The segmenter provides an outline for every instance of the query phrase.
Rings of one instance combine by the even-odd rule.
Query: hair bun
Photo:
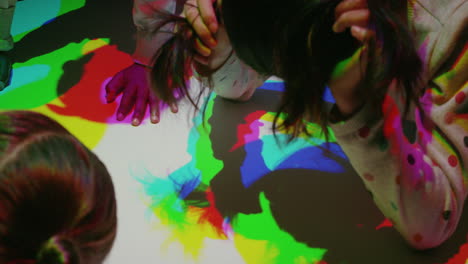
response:
[[[45,242],[39,251],[37,257],[37,264],[78,264],[79,262],[77,251],[77,249],[73,242],[68,239],[61,237],[55,236]]]

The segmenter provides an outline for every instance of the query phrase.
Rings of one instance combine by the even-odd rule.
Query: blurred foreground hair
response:
[[[151,83],[151,88],[157,97],[166,103],[175,103],[179,98],[186,97],[195,108],[195,112],[199,110],[199,104],[201,99],[205,92],[206,87],[202,86],[198,94],[194,97],[190,93],[188,83],[193,74],[193,70],[196,69],[199,75],[207,78],[210,90],[212,85],[212,80],[211,76],[213,72],[203,65],[194,60],[197,51],[194,47],[197,36],[190,22],[184,17],[172,14],[166,11],[154,9],[154,12],[159,21],[152,31],[152,34],[164,33],[172,35],[164,42],[154,55],[152,60]],[[215,2],[214,6],[218,19],[219,13]],[[174,26],[174,30],[170,31],[165,30],[171,26]],[[206,104],[205,104],[202,112],[204,117]],[[193,5],[192,8],[197,8]],[[184,5],[191,5],[187,3]]]
[[[111,249],[116,233],[116,203],[113,183],[107,170],[98,158],[63,127],[48,117],[37,113],[22,111],[0,113],[0,264],[101,264]]]
[[[221,13],[229,38],[238,57],[259,73],[278,76],[284,80],[285,90],[280,107],[274,122],[274,128],[284,128],[292,131],[293,138],[303,132],[308,133],[304,120],[320,124],[328,139],[327,127],[330,117],[323,98],[326,86],[337,64],[353,55],[361,45],[348,31],[338,34],[331,30],[335,20],[334,10],[341,0],[223,0]],[[419,105],[419,87],[422,64],[416,50],[413,39],[405,19],[407,0],[368,0],[368,8],[370,12],[370,27],[375,30],[377,36],[368,43],[368,63],[364,66],[366,73],[361,84],[358,88],[359,95],[377,112],[381,112],[381,106],[388,87],[393,80],[397,81],[405,96],[405,115],[411,101]],[[279,115],[282,112],[287,113],[286,119],[278,126]]]

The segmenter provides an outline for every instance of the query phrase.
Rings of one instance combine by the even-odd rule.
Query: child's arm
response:
[[[468,189],[468,77],[468,49],[466,38],[468,3],[463,0],[443,1],[444,9],[440,8],[442,1],[429,1],[423,0],[411,3],[409,15],[411,28],[426,70],[424,80],[428,80],[424,96],[420,100],[423,107],[421,114],[412,107],[407,118],[402,118],[403,106],[401,95],[394,82],[391,86],[382,106],[384,116],[378,116],[364,107],[345,122],[332,125],[336,138],[367,187],[373,195],[374,200],[385,216],[391,220],[396,228],[413,247],[421,249],[434,247],[445,241],[455,230],[461,215]]]
[[[413,247],[423,249],[435,247],[445,241],[455,230],[461,216],[468,188],[468,91],[468,47],[462,33],[466,25],[466,19],[457,21],[446,21],[447,29],[441,30],[439,37],[435,34],[423,43],[432,48],[428,50],[424,59],[428,72],[434,72],[433,67],[437,66],[438,73],[429,78],[425,94],[421,101],[423,113],[413,108],[407,118],[402,118],[403,106],[401,95],[394,82],[391,86],[382,106],[384,116],[378,116],[365,107],[350,119],[345,122],[331,125],[337,140],[372,194],[375,202],[387,218],[393,222],[395,227]],[[468,11],[468,3],[451,13],[450,18],[460,17]],[[446,58],[436,64],[433,58]]]
[[[454,231],[461,215],[466,195],[466,181],[468,161],[468,147],[463,145],[467,135],[467,127],[463,128],[463,123],[467,123],[466,117],[455,117],[451,127],[447,127],[440,115],[449,112],[443,111],[438,113],[434,116],[427,116],[427,120],[421,119],[418,111],[412,112],[413,120],[402,120],[401,109],[395,102],[394,97],[388,95],[384,104],[385,113],[383,119],[375,118],[374,113],[368,111],[364,108],[350,120],[342,124],[332,125],[337,141],[349,158],[353,166],[361,177],[366,187],[372,194],[375,202],[385,216],[393,222],[396,228],[413,247],[421,249],[430,248],[437,246],[448,238]],[[468,85],[460,88],[460,93],[468,94]],[[452,98],[450,105],[457,99]]]
[[[136,48],[133,55],[133,59],[135,63],[117,73],[105,87],[107,102],[111,103],[115,101],[118,95],[123,94],[116,114],[117,120],[121,121],[133,111],[132,124],[138,126],[144,118],[147,108],[150,108],[150,118],[152,123],[159,123],[159,100],[149,89],[149,75],[152,57],[159,48],[170,36],[170,34],[162,33],[154,34],[152,31],[157,23],[160,21],[156,15],[154,10],[165,10],[172,13],[181,8],[177,5],[183,0],[134,0],[133,13],[133,19],[137,29],[136,42]],[[170,107],[172,112],[177,112],[177,106],[171,103]],[[163,30],[173,31],[170,25]]]

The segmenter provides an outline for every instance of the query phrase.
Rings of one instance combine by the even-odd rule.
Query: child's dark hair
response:
[[[17,264],[27,263],[42,264],[100,264],[111,250],[116,233],[116,203],[114,189],[111,178],[107,170],[97,157],[57,122],[41,114],[23,111],[0,112],[0,263]]]
[[[191,24],[186,18],[161,10],[154,10],[155,14],[160,22],[154,27],[153,34],[163,31],[162,29],[168,25],[172,24],[176,27],[173,32],[165,32],[173,35],[157,50],[152,61],[151,82],[151,87],[156,96],[163,101],[168,104],[176,102],[178,98],[187,96],[191,104],[199,111],[198,103],[204,92],[202,88],[195,99],[190,95],[187,83],[192,75],[192,66],[196,66],[199,74],[208,78],[208,82],[211,83],[211,72],[204,66],[195,61],[194,57],[197,52],[194,46],[197,36]],[[192,8],[198,8],[193,5]]]
[[[334,11],[340,0],[223,0],[221,12],[229,38],[238,57],[258,72],[281,77],[285,83],[285,90],[282,102],[274,122],[274,129],[284,128],[293,130],[293,137],[307,131],[304,120],[320,123],[328,139],[327,127],[330,116],[326,110],[323,95],[332,72],[337,63],[351,56],[361,45],[351,35],[349,31],[339,34],[332,32],[332,26],[335,22]],[[371,15],[370,24],[377,32],[376,38],[368,44],[368,62],[366,68],[366,75],[359,88],[360,95],[377,111],[381,111],[380,107],[390,82],[395,79],[403,87],[406,101],[406,112],[412,100],[418,105],[418,86],[422,67],[409,30],[400,14],[406,10],[407,1],[399,0],[368,0],[368,7]],[[283,123],[278,126],[278,117],[281,112],[285,112],[287,116]]]

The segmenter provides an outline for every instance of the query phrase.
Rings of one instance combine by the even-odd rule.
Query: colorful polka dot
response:
[[[407,156],[407,160],[410,165],[414,165],[415,163],[415,159],[413,155],[411,154],[410,154]]]
[[[382,139],[379,144],[379,147],[380,151],[384,152],[385,151],[388,149],[389,145],[388,141],[386,139]]]
[[[421,234],[418,233],[413,236],[413,240],[418,243],[422,241],[423,238]]]
[[[448,114],[447,112],[444,118],[444,122],[447,124],[449,124],[453,123],[455,116],[456,115],[452,112],[448,112]]]
[[[467,147],[468,149],[468,136],[465,136],[464,139],[464,143],[465,147]]]
[[[449,220],[449,219],[451,215],[451,211],[449,210],[447,210],[443,212],[442,216],[444,220]]]
[[[455,100],[457,104],[462,104],[466,98],[466,94],[464,92],[460,92],[456,95]]]
[[[363,126],[360,130],[359,128],[359,135],[361,138],[365,138],[369,136],[370,132],[370,128],[366,126],[364,128]]]
[[[372,174],[366,173],[365,172],[364,177],[365,179],[369,181],[373,181],[374,180],[374,176]]]
[[[456,156],[452,155],[450,157],[449,155],[448,162],[451,165],[449,166],[456,167],[458,164],[458,160]]]

